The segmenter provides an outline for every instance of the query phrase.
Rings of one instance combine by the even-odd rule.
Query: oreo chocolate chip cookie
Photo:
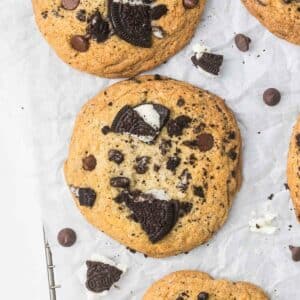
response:
[[[84,110],[78,115],[65,168],[65,176],[76,204],[86,219],[97,228],[128,247],[153,257],[164,257],[188,251],[210,239],[213,233],[217,231],[225,221],[235,193],[240,186],[240,153],[241,143],[239,131],[234,117],[223,101],[216,96],[182,82],[156,75],[157,76],[144,76],[117,83],[101,93],[84,106]],[[178,99],[184,99],[183,105],[178,105]]]
[[[233,282],[225,279],[219,280],[213,278],[206,273],[195,271],[178,271],[168,275],[154,283],[148,290],[142,300],[190,300],[198,300],[223,299],[225,300],[234,299],[238,300],[243,299],[268,300],[269,298],[260,287],[257,286],[248,282]]]
[[[59,1],[45,0],[32,0],[37,25],[45,38],[59,56],[68,64],[82,71],[110,78],[131,77],[159,65],[167,60],[185,46],[193,36],[200,18],[203,12],[206,0],[188,2],[180,0],[165,0],[161,2],[146,0],[63,0]]]

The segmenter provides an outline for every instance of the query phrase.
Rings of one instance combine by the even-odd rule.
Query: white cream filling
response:
[[[85,262],[80,268],[78,272],[78,276],[81,283],[82,283],[86,290],[87,296],[87,300],[97,300],[104,296],[105,296],[110,292],[108,291],[104,291],[100,293],[95,293],[91,291],[87,290],[87,288],[85,287],[87,271],[88,270],[87,266]],[[98,254],[92,254],[88,260],[92,261],[105,263],[115,267],[122,271],[123,273],[122,275],[126,272],[127,268],[126,266],[121,264],[117,264],[113,261],[106,257]]]
[[[143,104],[136,107],[134,109],[145,122],[149,125],[156,130],[158,130],[160,126],[160,116],[158,112],[157,112],[152,104]]]
[[[264,215],[264,216],[256,218],[254,216],[249,222],[249,227],[250,231],[265,234],[274,234],[278,229],[278,227],[274,224],[274,220],[276,219],[278,215],[274,213],[268,212]]]
[[[143,0],[114,0],[113,2],[125,4],[136,5],[145,5],[143,2]]]
[[[144,193],[146,194],[150,194],[154,196],[156,198],[154,199],[169,201],[170,199],[170,198],[166,191],[162,189],[151,189]]]

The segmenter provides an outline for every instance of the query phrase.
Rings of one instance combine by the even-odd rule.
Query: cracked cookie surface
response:
[[[115,84],[103,91],[83,107],[77,118],[65,166],[65,176],[77,206],[89,222],[116,240],[132,249],[154,257],[163,257],[186,252],[209,240],[227,219],[234,195],[240,186],[241,176],[240,166],[241,140],[238,126],[232,113],[221,98],[186,83],[155,75],[138,77]]]
[[[183,0],[67,0],[32,0],[36,21],[41,32],[48,42],[54,49],[58,56],[68,64],[82,71],[109,78],[130,77],[160,65],[184,47],[192,37],[204,8],[206,0],[195,1],[195,6],[186,8]]]
[[[250,12],[253,15],[270,31],[274,34],[281,38],[286,40],[292,43],[300,45],[300,0],[241,0]]]
[[[152,285],[146,293],[143,300],[200,300],[269,300],[268,296],[264,293],[262,289],[255,285],[247,282],[233,282],[226,280],[218,280],[214,279],[207,274],[202,272],[185,270],[172,273],[166,276]]]

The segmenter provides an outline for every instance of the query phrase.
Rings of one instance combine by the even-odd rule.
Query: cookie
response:
[[[164,62],[184,47],[192,37],[194,33],[205,5],[206,0],[90,0],[32,0],[36,21],[40,30],[48,42],[54,49],[60,58],[70,65],[82,71],[109,78],[130,77],[159,65]]]
[[[292,43],[300,45],[300,0],[241,0],[249,11],[254,16],[269,30],[274,34],[281,38],[286,40]]]
[[[186,270],[172,273],[166,276],[152,285],[146,293],[143,300],[219,300],[269,300],[268,296],[264,293],[262,289],[250,283],[244,282],[233,282],[226,280],[216,280],[209,276],[208,274],[197,271],[192,271]]]
[[[188,251],[205,242],[221,227],[227,218],[233,197],[240,185],[240,163],[241,141],[239,130],[234,117],[223,101],[214,95],[185,83],[155,75],[138,77],[118,83],[103,91],[83,107],[77,118],[65,166],[65,176],[77,206],[89,222],[116,240],[133,250],[155,257],[164,257]],[[86,164],[87,160],[92,162],[91,166]]]
[[[300,116],[297,122],[294,127],[290,143],[289,149],[288,160],[287,171],[288,185],[290,192],[290,194],[294,204],[296,216],[300,223],[300,165]]]

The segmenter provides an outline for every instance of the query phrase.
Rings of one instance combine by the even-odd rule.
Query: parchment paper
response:
[[[36,197],[40,203],[47,235],[54,254],[56,281],[63,286],[58,291],[58,300],[77,300],[86,299],[85,288],[79,281],[77,273],[84,262],[94,253],[106,256],[116,262],[127,265],[128,271],[104,299],[139,300],[152,282],[173,271],[184,269],[198,269],[209,273],[215,277],[250,281],[263,287],[273,299],[300,300],[299,280],[300,276],[300,263],[292,262],[288,244],[300,245],[300,225],[296,222],[288,191],[284,188],[287,150],[292,127],[300,110],[300,47],[288,43],[273,36],[250,15],[238,0],[208,0],[206,12],[195,36],[188,46],[165,64],[149,73],[157,73],[186,81],[215,93],[224,98],[237,117],[243,137],[243,186],[235,200],[228,221],[209,243],[200,247],[189,253],[165,259],[146,258],[141,254],[134,254],[89,225],[76,208],[63,179],[62,167],[67,154],[69,140],[76,115],[84,103],[102,89],[116,81],[95,77],[75,71],[59,60],[40,35],[35,25],[30,1],[19,0],[11,1],[6,0],[0,4],[0,19],[8,39],[1,46],[12,52],[5,62],[6,70],[2,69],[1,76],[12,75],[9,66],[14,70],[15,81],[10,83],[10,88],[22,90],[22,96],[18,100],[23,107],[27,117],[19,129],[30,143],[36,171],[32,179],[36,182],[37,190],[31,197]],[[211,79],[199,73],[190,60],[193,44],[201,41],[225,58],[222,74],[217,78]],[[249,232],[248,224],[252,211],[263,212],[267,204],[268,209],[279,214],[277,222],[278,232],[270,236]],[[64,227],[73,227],[78,235],[78,242],[71,248],[62,248],[56,241],[57,232]],[[282,91],[282,100],[277,107],[267,107],[262,100],[262,93],[268,87],[274,87]],[[244,53],[238,51],[233,43],[234,33],[244,33],[252,38],[251,51]],[[268,201],[268,196],[273,193],[273,199]],[[6,22],[8,12],[11,22]]]

